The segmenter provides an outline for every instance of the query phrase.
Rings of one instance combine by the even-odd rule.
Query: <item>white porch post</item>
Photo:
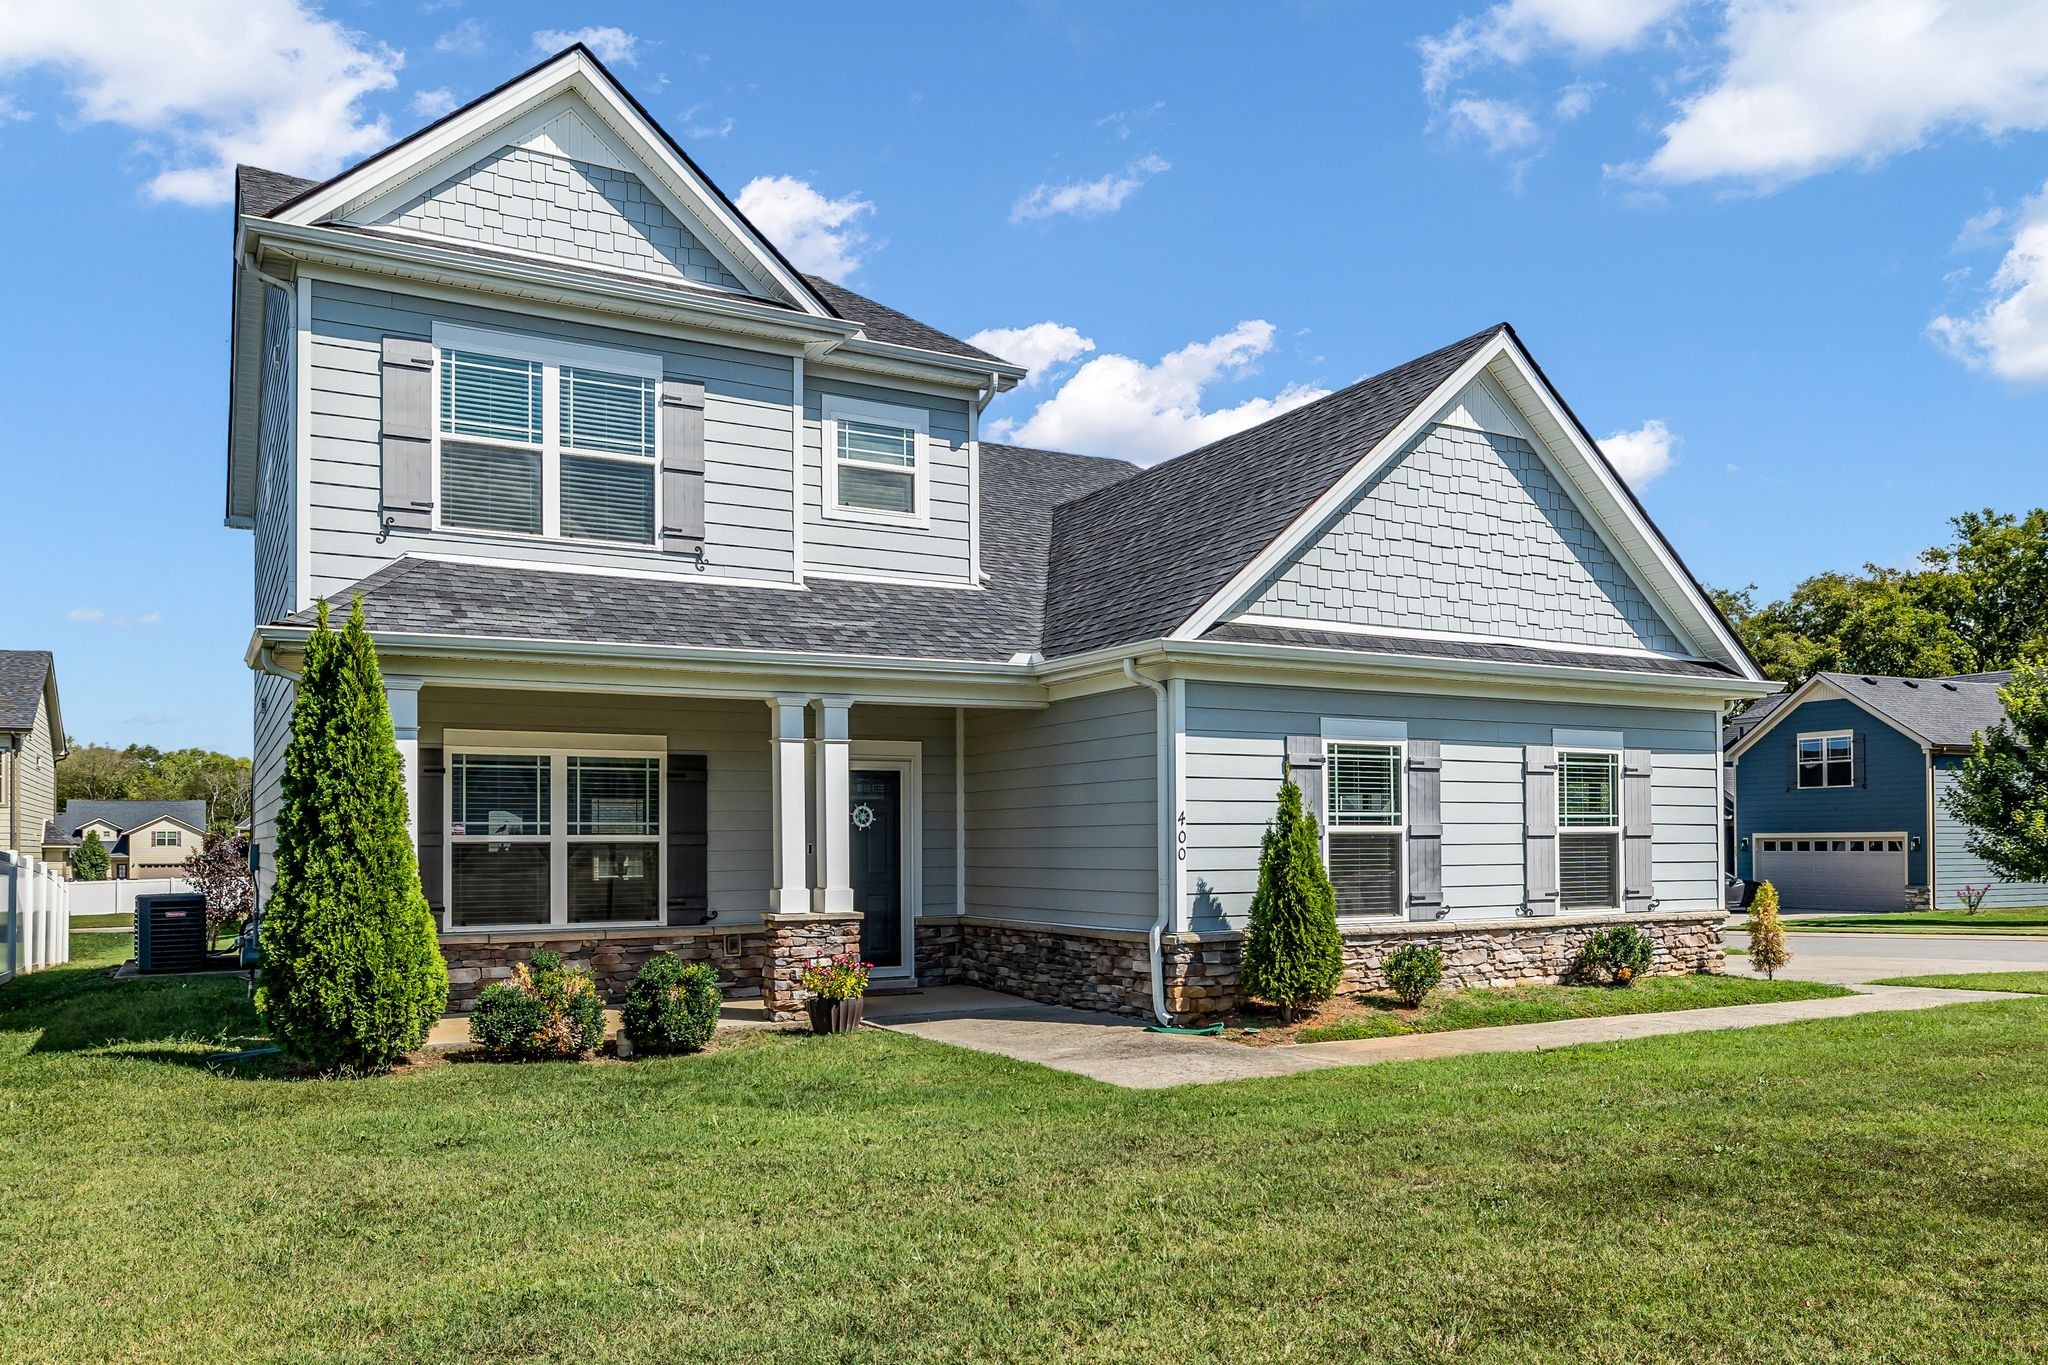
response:
[[[818,886],[813,894],[812,910],[823,913],[850,913],[854,908],[850,879],[850,697],[825,697],[820,700],[817,789]]]
[[[769,703],[772,716],[771,793],[772,875],[769,912],[779,914],[803,914],[810,909],[806,875],[806,742],[805,733],[806,699],[799,696],[777,696]]]
[[[420,679],[387,675],[384,680],[388,707],[392,721],[397,750],[400,754],[407,805],[409,842],[416,849],[418,845],[420,821],[419,798],[419,707]]]

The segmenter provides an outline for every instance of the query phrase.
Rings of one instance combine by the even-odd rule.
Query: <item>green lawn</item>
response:
[[[2011,1361],[2048,1355],[2048,998],[1589,1047],[1333,1070],[1272,1081],[1140,1093],[894,1034],[761,1038],[700,1058],[583,1066],[442,1063],[390,1078],[337,1082],[244,1079],[207,1069],[206,1052],[257,1036],[236,980],[108,982],[82,964],[115,959],[109,943],[85,935],[75,964],[0,989],[0,1359],[952,1361]]]
[[[73,929],[100,928],[133,928],[134,916],[126,913],[101,914],[73,915],[69,921]]]
[[[2048,907],[1985,909],[1974,915],[1959,908],[1952,909],[1839,916],[1786,916],[1784,927],[1791,932],[1856,932],[2023,935],[2048,935]],[[1730,927],[1742,928],[1738,921]]]
[[[1873,983],[1882,985],[1998,991],[2048,995],[2048,971],[2015,971],[2007,972],[1911,976],[1887,979]]]
[[[1710,975],[1644,977],[1627,987],[1543,985],[1502,989],[1474,989],[1432,993],[1417,1010],[1404,1009],[1392,995],[1349,996],[1339,1007],[1342,1012],[1296,1032],[1295,1041],[1307,1043],[1600,1017],[1853,995],[1844,987],[1801,981],[1780,982]]]

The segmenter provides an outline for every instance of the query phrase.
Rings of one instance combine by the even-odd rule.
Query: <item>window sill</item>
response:
[[[695,937],[736,932],[735,928],[712,925],[670,926],[654,923],[632,923],[613,925],[574,925],[552,924],[525,926],[490,926],[446,928],[438,931],[437,938],[442,943],[480,944],[509,944],[596,939],[636,940]]]
[[[821,511],[821,520],[831,523],[885,527],[889,528],[928,531],[932,528],[929,512],[921,514],[896,514],[876,511],[870,512],[830,505]]]

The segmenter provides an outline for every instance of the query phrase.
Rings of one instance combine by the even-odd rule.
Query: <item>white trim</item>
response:
[[[1186,888],[1187,862],[1189,847],[1189,826],[1186,820],[1187,805],[1186,784],[1186,679],[1174,677],[1167,681],[1167,711],[1170,745],[1170,777],[1175,834],[1174,855],[1171,874],[1172,922],[1174,932],[1185,932],[1191,917]]]
[[[1392,838],[1395,847],[1394,908],[1389,914],[1338,914],[1339,925],[1364,925],[1381,924],[1407,918],[1408,902],[1407,796],[1406,787],[1408,741],[1406,737],[1331,737],[1325,728],[1323,739],[1324,772],[1321,852],[1326,869],[1330,866],[1330,840],[1334,833],[1382,835]],[[1393,754],[1392,792],[1398,818],[1393,824],[1358,823],[1339,826],[1336,818],[1334,753],[1338,748],[1391,750]],[[1332,718],[1324,718],[1323,725],[1327,728]]]
[[[804,480],[805,392],[805,357],[800,351],[792,360],[791,407],[791,489],[792,579],[802,585],[806,577],[804,532],[805,528],[806,493]]]
[[[663,360],[659,354],[589,344],[551,337],[435,320],[432,325],[432,343],[436,350],[464,350],[553,365],[596,370],[659,381],[663,376]]]
[[[296,292],[294,433],[295,437],[295,502],[293,536],[295,610],[306,610],[314,603],[311,501],[313,446],[311,415],[312,371],[312,278],[301,274]]]
[[[807,574],[807,578],[855,582],[865,582],[952,590],[983,591],[985,585],[962,579],[935,578],[909,574],[886,574],[866,573],[842,570],[812,569]]]
[[[967,901],[966,731],[966,709],[956,705],[954,735],[954,782],[955,916],[966,915]]]
[[[915,983],[916,926],[922,917],[923,849],[923,750],[922,741],[854,740],[850,746],[848,804],[840,819],[848,824],[851,820],[850,780],[853,770],[890,770],[902,773],[899,848],[901,967],[876,969],[873,977],[892,984]]]
[[[1533,637],[1491,635],[1482,633],[1395,627],[1303,617],[1299,618],[1247,613],[1229,617],[1226,623],[1370,636],[1521,646],[1564,652],[1588,653],[1635,659],[1686,660],[1688,656],[1641,648],[1577,643]]]
[[[930,529],[930,415],[927,409],[851,398],[829,393],[821,395],[821,516],[825,521],[925,530]],[[838,467],[842,462],[881,473],[899,475],[907,473],[912,477],[913,507],[906,513],[848,507],[838,502]],[[912,431],[912,464],[911,468],[855,459],[842,461],[837,450],[838,423],[843,419]]]
[[[978,395],[968,401],[968,487],[969,527],[969,580],[978,586],[984,582],[981,555],[981,521],[979,420],[984,403]],[[995,392],[992,379],[991,393]]]
[[[1858,786],[1855,747],[1855,732],[1851,729],[1839,728],[1822,731],[1796,733],[1793,757],[1794,769],[1793,791],[1837,791],[1853,789]],[[1846,739],[1850,746],[1850,776],[1848,782],[1841,784],[1829,783],[1827,770],[1832,761],[1828,756],[1827,740]],[[1820,741],[1822,746],[1818,763],[1822,780],[1817,786],[1808,786],[1801,781],[1801,770],[1805,764],[1800,752],[1801,746],[1808,740]]]
[[[679,570],[675,572],[660,572],[650,567],[646,569],[500,556],[456,554],[438,550],[408,549],[399,559],[534,569],[564,574],[657,581],[701,583],[710,581],[732,586],[785,592],[802,590],[804,585],[777,578],[757,578],[711,571]],[[590,543],[578,538],[524,535],[475,531],[471,528],[455,527],[441,533],[450,538],[469,536],[492,539],[501,534],[511,535],[516,540],[535,543],[597,544],[618,547],[636,548],[632,542],[599,541]]]
[[[1625,750],[1619,747],[1579,744],[1554,744],[1555,803],[1553,836],[1556,840],[1559,893],[1553,905],[1559,915],[1625,913],[1627,894],[1623,842],[1626,835],[1623,788],[1626,776]],[[1566,906],[1563,897],[1563,840],[1569,835],[1594,835],[1611,839],[1614,852],[1614,882],[1617,904],[1598,906]],[[1612,821],[1599,825],[1569,825],[1565,823],[1564,802],[1566,798],[1565,759],[1567,754],[1610,758],[1613,764]]]

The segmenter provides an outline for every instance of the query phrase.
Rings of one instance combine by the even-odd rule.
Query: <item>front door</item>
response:
[[[906,950],[907,922],[904,883],[904,819],[905,771],[901,766],[856,767],[851,770],[851,822],[850,869],[854,907],[861,915],[861,952],[879,976],[905,976],[911,968]]]

